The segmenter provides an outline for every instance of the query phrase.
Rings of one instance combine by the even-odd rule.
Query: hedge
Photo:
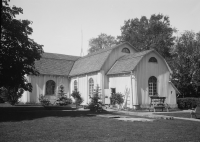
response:
[[[195,105],[200,106],[200,98],[177,98],[177,100],[178,108],[183,109],[190,109],[195,107],[193,106],[197,106]]]

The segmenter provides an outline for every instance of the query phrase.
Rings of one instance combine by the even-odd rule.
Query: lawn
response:
[[[0,119],[0,142],[26,142],[30,141],[37,142],[51,141],[84,142],[100,142],[104,141],[109,142],[117,142],[128,141],[126,142],[140,141],[144,142],[146,141],[150,141],[154,142],[159,141],[167,142],[172,141],[192,141],[196,142],[200,140],[200,134],[199,136],[200,128],[200,123],[191,121],[179,120],[156,120],[153,122],[129,122],[119,121],[114,119],[108,118],[97,117],[92,114],[88,111],[70,111],[50,110],[38,109],[34,110],[33,107],[31,110],[23,109],[10,109],[5,107],[0,109],[1,116]]]
[[[185,113],[186,112],[181,113],[156,113],[156,115],[163,115],[177,117],[190,118],[191,118],[191,116],[189,112]],[[198,116],[197,116],[198,120],[200,117]],[[193,115],[193,117],[194,117],[194,116]]]

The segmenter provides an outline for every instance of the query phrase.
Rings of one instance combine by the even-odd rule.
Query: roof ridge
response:
[[[57,53],[45,52],[43,54],[45,53],[50,54],[55,54],[68,56],[76,57],[80,57],[81,56],[69,55]]]
[[[59,60],[63,60],[70,61],[74,61],[74,62],[78,60],[79,59],[76,60],[64,59],[53,58],[43,57],[41,58],[46,59]]]
[[[79,59],[85,58],[98,54],[102,54],[100,53],[106,52],[113,49],[118,47],[122,45],[122,44],[126,44],[129,42],[124,42],[122,43],[121,43],[112,47],[104,48],[106,49],[101,49],[97,51],[87,55],[80,58]]]
[[[151,51],[153,51],[153,49],[150,50],[145,50],[146,51],[136,52],[136,53],[131,53],[132,54],[124,55],[124,56],[122,56],[119,60],[127,60],[127,59],[132,59],[132,58],[140,57],[145,55]],[[135,56],[131,56],[131,55],[138,54],[138,53],[143,53],[143,52],[146,52],[145,54],[140,54]],[[123,57],[128,57],[128,58],[123,59]],[[129,56],[129,57],[128,57]]]

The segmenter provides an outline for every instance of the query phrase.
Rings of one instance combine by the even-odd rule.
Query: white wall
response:
[[[166,102],[170,103],[168,104],[174,103],[170,97],[172,96],[169,96],[169,89],[168,85],[170,73],[164,61],[159,55],[154,52],[152,52],[143,57],[142,59],[135,69],[136,78],[137,82],[137,87],[138,103],[141,105],[148,105],[150,102],[150,98],[148,92],[148,80],[151,76],[155,76],[157,79],[157,89],[159,96],[167,97],[166,98]],[[149,63],[149,61],[150,57],[154,57],[157,59],[158,63]]]
[[[89,79],[92,78],[94,82],[94,90],[95,88],[97,85],[97,84],[101,87],[100,83],[101,85],[100,75],[102,74],[99,72],[97,73],[96,71],[95,73],[85,74],[87,75],[82,75],[74,77],[71,78],[70,87],[71,88],[70,91],[71,94],[74,89],[74,81],[77,80],[78,88],[79,93],[80,91],[81,96],[84,100],[82,104],[83,105],[85,105],[89,103]]]
[[[131,93],[132,95],[131,84],[131,79],[129,74],[118,74],[120,75],[109,76],[109,88],[112,89],[110,88],[114,88],[116,89],[116,93],[122,93],[122,96],[123,94],[126,101],[126,98],[125,93],[127,88],[128,93],[129,91],[127,98],[127,107],[131,107],[132,109],[132,97]]]
[[[46,82],[49,80],[51,80],[55,81],[56,87],[55,94],[50,96],[51,95],[47,95],[45,96],[51,100],[51,101],[55,100],[57,95],[58,95],[58,90],[60,85],[63,85],[64,87],[65,92],[69,94],[69,79],[67,77],[61,76],[42,75],[38,75],[40,76],[27,76],[28,81],[32,84],[32,92],[25,91],[20,101],[26,103],[39,103],[39,95],[45,95]]]

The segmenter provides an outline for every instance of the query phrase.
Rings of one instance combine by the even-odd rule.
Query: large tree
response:
[[[173,73],[173,81],[178,88],[181,92],[182,95],[186,97],[200,97],[200,32],[196,34],[193,32],[189,31],[185,31],[181,36],[177,38],[175,44],[173,54],[172,62],[170,62],[171,67],[172,65]]]
[[[35,68],[34,64],[35,60],[39,60],[43,52],[42,45],[36,43],[33,39],[29,38],[29,35],[31,35],[33,31],[30,25],[32,22],[28,20],[20,20],[16,19],[16,15],[21,14],[23,13],[23,9],[18,7],[14,6],[11,8],[8,3],[10,1],[4,0],[2,0],[1,15],[1,37],[0,60],[0,89],[5,88],[8,90],[15,90],[15,92],[17,92],[19,88],[30,91],[32,90],[32,87],[30,83],[26,80],[25,75],[31,75],[29,74],[37,75],[38,73]]]
[[[90,47],[88,51],[90,53],[98,51],[98,50],[110,47],[116,44],[117,44],[117,40],[113,36],[102,33],[96,38],[93,38],[89,40],[89,45]]]
[[[138,18],[132,19],[125,21],[124,26],[121,27],[121,36],[118,36],[118,39],[122,42],[127,41],[137,48],[137,49],[141,51],[145,50],[154,49],[160,53],[164,58],[166,58],[170,57],[170,49],[174,43],[173,40],[174,42],[173,32],[177,30],[173,29],[170,25],[169,17],[158,14],[159,15],[152,14],[149,20],[147,17],[143,16],[139,19]]]

